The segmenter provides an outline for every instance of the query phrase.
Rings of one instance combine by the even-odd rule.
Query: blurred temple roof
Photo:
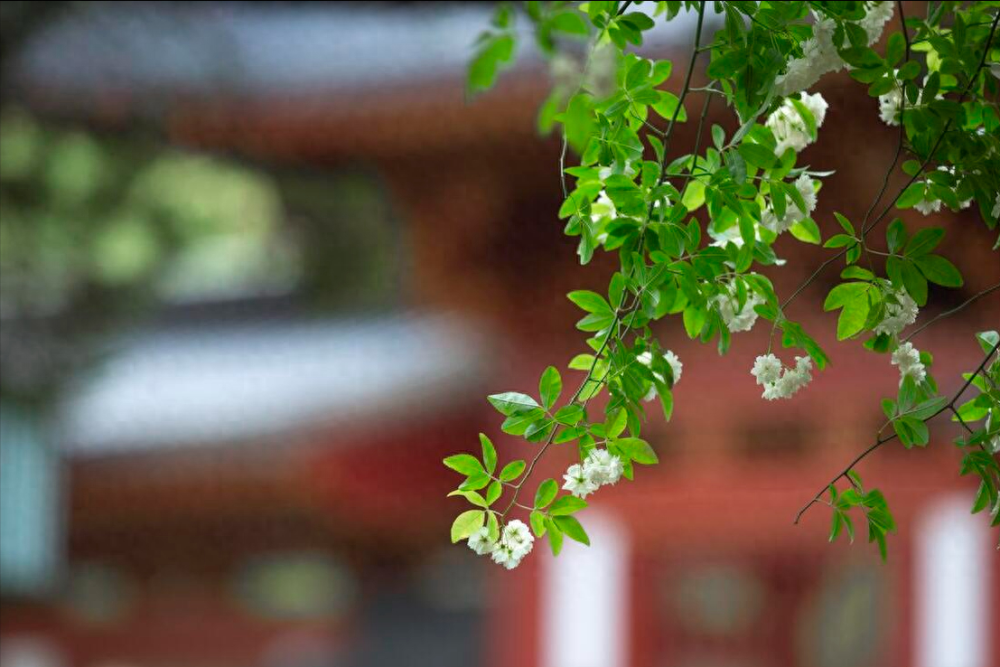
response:
[[[116,3],[69,12],[30,39],[13,71],[17,83],[33,88],[42,87],[60,96],[69,95],[82,104],[110,90],[137,93],[182,93],[198,96],[322,93],[363,90],[398,85],[414,86],[430,80],[463,79],[477,36],[488,28],[493,3],[416,3],[410,6],[344,3],[282,4],[242,3]],[[685,14],[646,33],[646,46],[654,49],[688,40],[693,16]],[[524,16],[516,22],[524,38],[520,41],[518,62],[521,67],[540,66],[541,59]]]
[[[275,435],[376,420],[390,408],[395,421],[406,417],[407,411],[441,410],[467,392],[482,374],[480,346],[477,336],[451,317],[403,315],[364,319],[303,321],[274,320],[167,328],[129,337],[63,404],[58,427],[70,455],[97,456],[162,448],[252,442]]]

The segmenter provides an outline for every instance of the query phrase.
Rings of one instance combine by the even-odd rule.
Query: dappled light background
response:
[[[727,357],[694,342],[669,317],[654,330],[685,363],[670,424],[654,409],[644,430],[662,463],[599,495],[582,516],[594,546],[570,544],[556,561],[543,541],[516,571],[507,572],[447,538],[461,500],[445,496],[460,481],[439,462],[450,453],[477,449],[480,430],[495,438],[502,460],[529,457],[536,446],[504,435],[485,395],[508,390],[531,391],[546,365],[559,365],[569,387],[583,378],[565,365],[586,347],[566,291],[605,288],[614,263],[600,258],[582,268],[558,218],[560,141],[538,130],[537,111],[554,76],[525,33],[519,62],[488,94],[468,98],[464,69],[493,8],[490,3],[211,2],[205,3],[5,2],[2,11],[0,114],[0,661],[1,667],[447,667],[453,665],[567,667],[982,667],[1000,664],[1000,577],[986,517],[967,513],[976,485],[959,476],[952,424],[938,424],[926,450],[887,447],[860,467],[861,476],[885,489],[899,524],[884,566],[864,534],[829,545],[827,508],[817,505],[794,527],[797,510],[871,440],[882,422],[879,399],[896,394],[897,369],[834,337],[835,315],[821,313],[822,299],[838,277],[831,268],[795,304],[795,315],[827,348],[833,364],[791,402],[764,403],[748,369],[767,346],[767,326],[737,336]],[[819,139],[800,160],[835,174],[824,181],[815,218],[825,238],[837,231],[832,212],[862,219],[895,149],[895,131],[879,123],[877,102],[844,73],[825,77],[819,88],[831,105]],[[969,210],[905,220],[950,229],[940,252],[961,264],[967,281],[960,290],[932,289],[928,318],[999,281],[992,238]],[[1000,306],[995,294],[920,334],[944,393],[955,391],[982,355],[970,332],[998,326]],[[780,294],[789,294],[827,254],[788,237],[776,247],[789,264],[768,272]],[[643,53],[675,60],[672,91],[690,51],[692,16],[650,32]],[[538,478],[559,477],[575,454],[564,447],[546,459]],[[733,131],[734,114],[716,101],[708,119]],[[682,126],[675,141],[678,155],[694,146],[694,126]]]

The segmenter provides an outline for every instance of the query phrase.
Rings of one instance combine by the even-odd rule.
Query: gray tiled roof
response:
[[[403,418],[412,411],[438,411],[462,398],[481,376],[481,341],[457,320],[446,316],[400,316],[353,320],[297,321],[268,320],[255,323],[204,325],[155,331],[126,339],[70,396],[61,409],[58,431],[70,454],[86,456],[167,447],[259,441],[275,435],[311,429]]]

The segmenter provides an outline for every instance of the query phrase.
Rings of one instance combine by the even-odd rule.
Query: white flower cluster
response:
[[[995,201],[994,206],[991,212],[992,217],[996,219],[1000,219],[1000,193],[997,193]]]
[[[903,106],[903,92],[901,87],[897,86],[888,92],[879,96],[879,111],[881,120],[889,126],[898,126],[900,121],[900,113]],[[920,106],[923,102],[923,89],[921,88],[913,105],[907,104],[906,108]],[[941,99],[944,97],[940,93],[936,95],[936,99]]]
[[[891,298],[885,301],[885,315],[883,319],[875,328],[875,334],[898,335],[903,329],[916,321],[919,309],[915,301],[903,290],[895,290],[890,288],[885,295]]]
[[[764,386],[763,399],[772,400],[791,397],[811,381],[812,361],[810,357],[796,357],[796,364],[794,368],[786,368],[774,354],[768,354],[757,357],[750,373],[755,376],[758,385]]]
[[[678,356],[668,349],[663,355],[665,361],[670,365],[672,372],[674,385],[680,381],[683,365]],[[651,352],[647,351],[640,354],[635,358],[638,362],[648,367],[651,367],[653,358]],[[656,387],[652,385],[644,398],[645,401],[652,401],[656,396]],[[654,372],[653,375],[656,380],[662,383],[666,379],[659,373]]]
[[[495,542],[490,539],[488,528],[484,526],[472,534],[468,539],[468,546],[479,555],[489,554],[493,561],[503,566],[508,570],[514,569],[533,548],[534,537],[527,526],[521,520],[512,520],[502,529],[499,541]]]
[[[807,174],[802,173],[794,182],[794,186],[801,196],[806,206],[806,210],[802,211],[794,201],[786,201],[786,208],[783,216],[779,218],[773,210],[773,205],[769,203],[762,215],[761,225],[778,235],[786,231],[798,222],[810,216],[817,206],[817,197],[815,187],[816,181]]]
[[[581,499],[594,492],[602,486],[616,484],[621,477],[624,469],[623,463],[619,457],[604,449],[594,449],[588,455],[582,464],[571,465],[564,476],[565,482],[563,489]]]
[[[893,89],[878,97],[880,119],[889,126],[898,126],[899,122],[900,110],[902,106],[903,96],[902,90],[898,87],[894,87]]]
[[[815,14],[816,21],[813,27],[813,36],[800,44],[804,56],[789,61],[785,73],[776,78],[777,93],[786,96],[811,88],[825,73],[841,70],[847,65],[838,53],[833,41],[836,24],[834,20]],[[866,2],[867,14],[857,23],[866,31],[869,47],[879,40],[885,25],[892,17],[895,5],[891,2]]]
[[[780,157],[787,148],[791,148],[796,152],[800,152],[813,141],[809,133],[804,120],[791,100],[785,100],[782,105],[769,116],[765,124],[773,133],[777,142],[775,154]],[[799,100],[814,117],[817,128],[821,127],[825,120],[828,104],[819,92],[814,94],[803,93]]]
[[[912,207],[924,215],[939,212],[942,207],[942,200],[936,198],[930,199],[928,197],[929,192],[925,191],[922,199],[914,204]],[[959,202],[959,210],[963,210],[971,206],[973,200],[972,198]],[[955,171],[954,166],[946,166],[938,166],[938,171],[942,171],[954,175]],[[925,182],[925,187],[929,186],[929,182]]]
[[[726,286],[726,293],[715,296],[713,300],[717,305],[720,315],[731,333],[750,331],[758,318],[758,313],[754,310],[754,306],[764,303],[763,299],[754,292],[749,292],[742,309],[740,309],[734,285],[730,284]]]
[[[917,383],[922,382],[926,376],[926,368],[920,360],[920,353],[911,343],[907,342],[900,345],[892,354],[891,363],[899,368],[900,376],[900,385],[907,376],[912,376]]]

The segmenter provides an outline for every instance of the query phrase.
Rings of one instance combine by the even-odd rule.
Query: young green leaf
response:
[[[554,499],[558,492],[558,483],[553,479],[546,479],[537,488],[534,503],[535,509],[541,510],[548,506]]]
[[[588,546],[590,545],[589,537],[580,523],[575,517],[569,516],[555,516],[553,520],[563,533],[572,539]]]
[[[483,461],[486,472],[492,475],[495,469],[497,462],[497,456],[495,448],[490,439],[485,434],[481,433],[479,434],[483,455]]]
[[[543,373],[540,379],[539,386],[539,391],[542,402],[546,410],[551,409],[559,398],[562,391],[562,381],[558,370],[554,366],[549,366]]]
[[[521,475],[526,466],[525,460],[515,460],[505,465],[499,476],[499,480],[506,482],[512,481]]]
[[[552,504],[548,511],[549,515],[556,516],[569,515],[579,511],[587,507],[587,503],[583,500],[575,497],[567,495],[559,498]]]
[[[485,512],[482,510],[469,510],[460,514],[454,521],[451,528],[451,537],[452,543],[456,543],[461,540],[466,539],[483,526],[485,522]]]

